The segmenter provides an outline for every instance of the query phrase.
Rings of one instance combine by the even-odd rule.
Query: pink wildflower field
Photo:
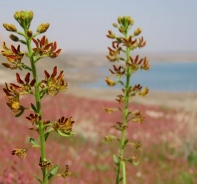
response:
[[[110,184],[114,183],[114,165],[112,155],[118,153],[116,141],[107,143],[103,143],[103,138],[107,135],[119,135],[113,126],[117,121],[121,121],[121,113],[117,112],[108,115],[103,108],[103,106],[112,107],[117,107],[118,103],[112,101],[92,99],[64,94],[59,94],[52,99],[49,97],[44,97],[42,105],[44,119],[50,119],[55,121],[63,116],[68,117],[72,116],[74,121],[73,130],[76,134],[72,137],[68,138],[64,138],[54,134],[50,135],[47,145],[47,157],[61,166],[60,170],[64,168],[67,163],[72,173],[68,178],[64,179],[57,177],[50,183],[65,184]],[[145,117],[143,124],[131,123],[128,129],[128,133],[129,140],[136,142],[140,141],[142,146],[139,152],[134,153],[132,149],[130,153],[127,149],[126,155],[130,156],[136,153],[136,158],[140,163],[136,166],[127,164],[127,173],[128,183],[139,184],[193,184],[197,183],[197,148],[196,143],[197,137],[193,129],[192,123],[197,119],[196,115],[191,117],[190,112],[181,111],[170,109],[165,107],[147,106],[136,103],[131,104],[130,108],[134,110],[140,110]],[[21,159],[16,156],[11,155],[11,151],[15,148],[22,148],[31,147],[27,139],[30,136],[36,139],[37,135],[36,131],[29,130],[31,124],[25,117],[30,114],[26,111],[21,117],[16,118],[11,115],[7,106],[2,92],[0,98],[0,115],[1,119],[0,128],[0,133],[1,137],[0,142],[1,147],[0,156],[0,184],[32,184],[37,183],[34,177],[34,174],[40,175],[39,166],[39,152],[38,148],[29,149],[25,159]],[[29,105],[34,99],[28,95],[22,98],[22,104]]]

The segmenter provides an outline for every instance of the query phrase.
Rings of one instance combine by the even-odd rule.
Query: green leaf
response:
[[[136,162],[131,158],[130,158],[126,160],[132,164],[132,165],[137,166],[139,163],[139,161],[136,161]]]
[[[54,175],[55,177],[56,172],[57,174],[58,166],[56,165],[49,171],[48,176],[48,180],[50,180]]]
[[[119,83],[123,86],[124,86],[124,82],[120,80]]]
[[[55,130],[52,128],[51,128],[47,130],[44,135],[45,139],[45,143],[48,138],[49,134],[53,131]]]
[[[40,184],[42,184],[42,182],[36,175],[35,177]]]
[[[120,110],[118,111],[124,112],[122,108],[117,108]]]
[[[45,140],[46,143],[46,139],[47,140],[50,133],[51,132],[48,132],[44,134]]]
[[[116,155],[114,153],[113,158],[113,160],[116,165],[120,164],[119,163],[119,161]]]
[[[21,43],[27,45],[27,43],[23,40],[19,40]]]
[[[18,117],[22,115],[25,109],[24,107],[19,113],[14,116],[17,117]]]
[[[139,163],[139,161],[135,162],[133,160],[132,165],[137,166]]]
[[[32,69],[28,66],[24,64],[22,66],[23,69],[28,69],[26,70],[32,71]]]
[[[29,142],[31,142],[34,147],[40,147],[36,141],[36,140],[30,137],[28,138]]]
[[[128,142],[128,139],[124,141],[124,148]]]
[[[36,114],[37,110],[35,106],[34,105],[34,104],[31,103],[31,107],[34,111]]]
[[[46,92],[47,91],[43,90],[40,92],[40,98],[42,99],[44,96]]]

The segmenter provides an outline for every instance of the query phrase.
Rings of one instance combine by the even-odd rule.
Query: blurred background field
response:
[[[19,1],[8,0],[0,3],[0,23],[14,23],[13,15],[16,10],[34,10],[33,30],[42,22],[50,22],[51,26],[46,34],[50,41],[57,40],[58,46],[64,50],[57,59],[44,59],[38,62],[39,78],[43,78],[45,69],[51,72],[54,66],[58,66],[58,70],[65,70],[65,78],[68,82],[68,91],[64,94],[58,94],[55,98],[43,97],[43,115],[47,119],[57,120],[62,116],[72,116],[75,121],[73,131],[77,133],[74,137],[65,139],[54,134],[49,140],[47,148],[49,157],[62,167],[69,163],[72,175],[65,180],[57,178],[52,183],[65,184],[112,184],[114,180],[114,168],[112,158],[112,154],[117,152],[116,143],[108,144],[102,143],[103,137],[114,132],[113,124],[121,119],[121,114],[109,115],[103,110],[103,106],[116,107],[115,97],[121,92],[118,88],[110,88],[105,83],[105,77],[110,75],[108,70],[111,66],[105,57],[110,41],[105,37],[108,29],[113,29],[111,25],[119,15],[131,15],[135,21],[135,28],[139,27],[143,30],[142,34],[147,41],[147,45],[144,49],[136,51],[133,55],[140,54],[141,57],[147,56],[152,67],[148,72],[137,72],[133,79],[132,83],[141,83],[145,86],[150,86],[150,93],[145,98],[139,97],[133,98],[130,109],[141,109],[146,118],[142,125],[133,123],[129,130],[129,138],[134,141],[142,141],[142,148],[137,158],[140,162],[138,166],[128,165],[128,183],[141,184],[197,184],[197,178],[197,58],[197,43],[194,36],[197,32],[196,11],[197,2],[193,0],[186,2],[182,0],[168,1],[139,1],[133,2],[124,0],[129,4],[125,7],[124,3],[114,0],[94,2],[89,0],[85,1],[65,1],[61,0],[57,2],[49,1],[41,1],[28,2],[24,0]],[[2,92],[0,96],[0,133],[1,137],[0,142],[1,147],[0,156],[0,184],[32,184],[36,183],[33,176],[34,172],[39,175],[38,164],[38,150],[30,149],[26,158],[23,160],[11,155],[12,149],[30,146],[26,138],[30,135],[36,137],[36,133],[29,130],[31,125],[25,118],[26,114],[19,118],[12,117],[6,105],[2,89],[5,82],[15,82],[15,70],[9,70],[0,65],[0,88]],[[0,26],[0,42],[6,41],[10,47],[11,42],[8,38],[9,34]],[[28,105],[34,99],[30,96],[22,97],[22,103]],[[5,58],[0,55],[0,62],[6,62]],[[22,76],[26,75],[26,71],[22,71]]]
[[[69,163],[72,175],[64,181],[57,177],[52,183],[77,183],[85,184],[94,183],[112,184],[114,178],[112,154],[117,152],[115,143],[111,144],[102,143],[103,137],[114,132],[113,124],[121,119],[121,115],[117,114],[109,115],[104,111],[103,106],[116,107],[115,97],[120,93],[120,89],[108,87],[98,81],[104,81],[106,73],[99,70],[103,68],[109,68],[107,61],[103,55],[80,55],[65,54],[60,56],[57,60],[44,60],[38,64],[40,77],[43,77],[43,71],[47,64],[48,70],[52,70],[54,63],[61,69],[65,69],[65,77],[69,85],[67,92],[64,94],[58,94],[55,98],[45,97],[43,103],[43,113],[46,119],[56,120],[62,116],[72,116],[75,121],[73,131],[77,132],[74,137],[65,139],[54,134],[49,140],[47,148],[48,152],[48,157],[63,166]],[[197,139],[196,133],[197,129],[196,123],[197,119],[197,94],[195,90],[185,90],[180,92],[171,90],[150,90],[150,92],[145,98],[139,97],[134,98],[130,108],[134,110],[141,109],[145,117],[145,121],[141,125],[133,123],[129,130],[129,138],[135,142],[142,141],[142,149],[138,154],[138,158],[141,163],[137,166],[128,165],[128,181],[133,183],[146,184],[163,184],[180,183],[187,184],[197,183],[197,147],[196,143]],[[27,138],[30,133],[34,138],[37,134],[27,129],[32,126],[25,120],[25,115],[21,118],[16,118],[12,117],[5,103],[3,92],[1,98],[1,120],[0,129],[2,145],[1,158],[0,183],[27,183],[35,183],[32,173],[39,173],[36,162],[38,150],[31,148],[25,160],[21,160],[11,155],[12,148],[22,148],[28,146]],[[4,81],[15,82],[14,71],[8,70],[0,66],[2,89]],[[29,96],[22,98],[22,104],[30,104],[32,98]],[[93,59],[102,60],[99,64],[94,65]],[[194,79],[187,81],[187,85],[191,83],[195,85]],[[160,86],[159,81],[155,82]],[[141,75],[139,71],[136,75]],[[192,65],[197,63],[191,62]]]

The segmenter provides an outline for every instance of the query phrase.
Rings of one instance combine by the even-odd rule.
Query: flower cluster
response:
[[[10,83],[10,84],[19,94],[20,95],[29,94],[33,94],[32,90],[32,86],[33,88],[36,81],[34,80],[36,79],[32,79],[30,83],[30,73],[27,73],[24,79],[24,81],[22,80],[21,79],[19,74],[17,72],[16,74],[16,78],[17,82],[22,86],[15,85],[17,84]]]
[[[135,38],[143,31],[139,28],[136,29],[133,34],[129,35],[128,36],[128,31],[132,26],[134,23],[133,19],[129,16],[128,17],[124,16],[126,17],[119,17],[118,20],[118,24],[114,23],[113,26],[117,28],[122,35],[118,36],[114,35],[116,34],[111,31],[112,30],[108,31],[107,37],[113,40],[112,43],[112,48],[108,47],[109,55],[106,56],[109,61],[112,62],[118,61],[122,61],[126,64],[122,65],[118,65],[120,66],[113,65],[113,69],[109,69],[112,76],[117,77],[117,80],[113,80],[108,77],[107,76],[105,80],[108,86],[114,86],[118,83],[119,83],[124,86],[124,82],[120,79],[123,77],[126,77],[128,73],[131,75],[137,71],[139,69],[144,70],[148,70],[150,67],[149,62],[146,57],[139,59],[139,55],[138,55],[134,58],[130,56],[128,58],[124,58],[122,55],[128,51],[129,52],[137,48],[145,47],[146,43],[143,37],[139,38]],[[145,96],[148,92],[149,91],[148,87],[144,88],[143,90],[141,86],[137,88],[135,87],[138,85],[133,85],[135,86],[130,86],[129,92],[131,97],[132,96],[133,96],[137,94],[137,93],[142,96]],[[122,95],[118,95],[118,97],[117,101],[122,102],[124,101],[124,95],[120,94]]]
[[[45,89],[47,94],[52,95],[50,96],[54,96],[57,95],[59,91],[63,92],[67,90],[67,86],[68,86],[67,82],[64,81],[64,76],[63,71],[60,71],[60,73],[57,77],[57,66],[55,66],[51,75],[45,70],[44,72],[45,74],[45,80],[42,80],[42,84],[44,84],[40,86]]]
[[[48,56],[52,58],[54,58],[58,56],[60,54],[61,50],[62,49],[58,49],[57,51],[57,44],[56,42],[52,43],[49,43],[48,39],[44,36],[40,39],[37,39],[37,40],[33,38],[34,39],[32,39],[36,46],[34,49],[33,47],[33,49],[36,55],[37,54],[38,54],[42,56]]]
[[[26,30],[30,29],[29,28],[34,15],[32,11],[17,11],[16,13],[15,11],[14,17],[15,19],[21,26],[23,28]]]
[[[56,131],[60,134],[65,135],[69,135],[71,133],[73,124],[74,122],[72,119],[72,117],[68,118],[63,117],[59,119],[58,120],[55,124],[54,122],[53,127],[55,131]]]
[[[12,85],[8,85],[6,82],[6,88],[3,88],[3,90],[5,94],[5,98],[7,102],[8,107],[10,108],[14,116],[16,116],[16,117],[21,115],[24,112],[25,108],[20,104],[19,97],[20,95],[19,94]]]
[[[20,51],[20,46],[19,44],[17,48],[15,48],[12,44],[10,50],[6,45],[4,41],[3,44],[3,50],[1,52],[2,55],[6,57],[9,63],[3,63],[1,64],[7,68],[14,69],[18,69],[16,68],[22,69],[23,62],[22,64],[21,61],[23,59],[24,53]]]
[[[39,124],[37,123],[41,121],[41,116],[40,116],[37,114],[33,114],[31,113],[30,115],[25,118],[28,119],[30,121],[32,125],[37,124]]]

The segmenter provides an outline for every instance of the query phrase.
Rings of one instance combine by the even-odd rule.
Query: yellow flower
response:
[[[144,118],[144,117],[141,113],[140,111],[137,111],[132,113],[133,115],[134,116],[130,119],[134,122],[139,123],[139,124],[143,122]]]
[[[137,36],[143,31],[139,28],[138,28],[134,31],[134,35]]]
[[[16,27],[12,24],[8,24],[4,23],[3,25],[6,30],[12,32],[16,32],[17,31]]]
[[[72,117],[68,118],[63,117],[59,119],[58,120],[53,126],[53,127],[56,131],[61,133],[61,132],[65,134],[70,134],[72,130],[72,125],[73,127],[74,121],[73,122]]]
[[[119,109],[115,108],[109,108],[105,106],[103,107],[105,111],[109,114],[110,114],[115,111]]]
[[[2,55],[6,57],[9,62],[10,63],[2,63],[2,65],[3,65],[7,68],[14,69],[19,68],[20,70],[22,65],[21,61],[24,55],[24,53],[22,52],[20,52],[20,46],[19,44],[17,48],[16,48],[12,45],[11,44],[11,49],[7,48],[5,44],[5,42],[3,42],[3,50],[1,52]]]
[[[60,176],[65,179],[69,176],[71,175],[71,173],[68,165],[66,165],[66,169],[58,176]]]
[[[148,95],[149,89],[147,86],[146,88],[142,89],[139,93],[140,96],[145,96],[147,93]]]
[[[26,157],[27,149],[15,149],[12,151],[12,155],[16,155],[20,158],[24,159]]]
[[[37,29],[38,34],[39,33],[43,33],[46,32],[50,25],[51,24],[47,23],[45,24],[43,23],[39,25]]]
[[[24,112],[25,108],[21,105],[20,106],[19,99],[19,93],[10,85],[9,87],[6,83],[6,88],[3,88],[5,95],[5,99],[7,100],[7,104],[10,108],[14,115],[14,116],[18,116],[22,114]]]
[[[109,86],[115,86],[116,84],[116,82],[112,80],[108,77],[107,76],[105,80],[106,82]]]

